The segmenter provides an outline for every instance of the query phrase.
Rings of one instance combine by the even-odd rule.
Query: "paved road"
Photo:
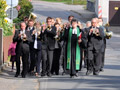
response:
[[[79,72],[79,77],[73,79],[69,78],[69,75],[61,76],[63,75],[55,76],[50,77],[52,78],[46,78],[48,77],[42,78],[33,76],[29,76],[29,74],[26,79],[21,78],[21,75],[18,79],[14,77],[15,73],[15,69],[14,72],[10,72],[11,68],[10,66],[4,69],[2,73],[0,73],[0,90],[120,90],[120,47],[120,36],[118,35],[114,35],[114,37],[107,41],[107,46],[105,59],[105,63],[104,72],[101,72],[99,76],[92,76],[94,75],[86,76],[85,74],[86,70],[84,69],[83,68],[81,72]],[[69,10],[69,8],[74,7],[74,8],[80,7],[82,6],[73,6],[69,7],[67,4],[66,8],[62,6],[64,8],[61,8],[60,4],[53,4],[55,3],[50,4],[46,2],[40,2],[42,3],[34,2],[33,3],[35,9],[35,13],[36,13],[41,17],[40,19],[44,21],[45,19],[48,15],[54,17],[52,16],[57,17],[61,16],[64,20],[65,21],[67,20],[67,16],[71,14],[75,15],[78,19],[79,17],[79,16]],[[55,12],[57,13],[52,13]],[[39,9],[36,9],[37,8]]]
[[[71,79],[70,80],[69,75],[63,76],[59,75],[61,76],[56,76],[56,77],[40,79],[40,90],[120,90],[120,47],[119,49],[120,45],[120,39],[119,39],[120,37],[113,37],[113,38],[107,41],[107,47],[106,52],[105,63],[104,72],[101,72],[99,76],[95,76],[91,75],[90,76],[86,76],[85,73],[86,70],[84,69],[78,74],[81,75],[77,78]]]
[[[41,1],[35,1],[31,3],[34,5],[34,13],[37,14],[38,18],[37,19],[38,21],[45,22],[46,21],[46,17],[50,16],[51,17],[56,18],[57,17],[61,17],[64,23],[65,22],[66,22],[69,15],[74,15],[79,21],[81,17],[77,14],[69,10],[75,10],[73,9],[77,10],[81,10],[79,9],[84,10],[83,6],[84,7],[85,6],[75,5],[77,6],[71,5],[66,5],[62,3],[53,3]]]

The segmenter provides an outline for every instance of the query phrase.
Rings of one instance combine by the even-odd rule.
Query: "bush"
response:
[[[0,28],[3,28],[3,35],[5,36],[12,35],[12,24],[7,21],[9,20],[5,19],[7,17],[6,13],[5,9],[6,10],[7,5],[5,0],[0,0]]]
[[[29,17],[30,13],[33,11],[33,7],[31,3],[31,2],[28,1],[30,0],[20,0],[19,4],[21,8],[18,14],[18,18],[22,21],[23,21],[24,17],[27,16]]]

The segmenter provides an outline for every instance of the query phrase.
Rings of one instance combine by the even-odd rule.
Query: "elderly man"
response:
[[[13,42],[17,42],[16,49],[16,72],[15,77],[18,77],[20,73],[20,56],[22,56],[22,59],[23,69],[21,74],[23,78],[25,78],[27,73],[28,68],[28,64],[29,52],[29,42],[33,41],[32,40],[30,34],[31,33],[26,30],[26,26],[25,22],[22,22],[20,25],[21,29],[20,30],[16,30],[15,34],[13,38]]]
[[[99,74],[100,66],[100,57],[102,45],[104,43],[102,43],[104,36],[104,34],[103,29],[99,28],[98,25],[98,19],[94,18],[93,18],[91,22],[93,24],[91,25],[93,26],[89,27],[88,40],[88,65],[86,75],[88,75],[92,73],[93,71],[93,75],[98,75]]]

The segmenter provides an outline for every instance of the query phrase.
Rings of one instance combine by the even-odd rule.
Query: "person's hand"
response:
[[[19,34],[18,37],[21,38],[21,34]]]
[[[90,33],[94,32],[93,31],[93,29],[90,29]]]
[[[96,29],[96,33],[99,33],[99,29]]]
[[[26,33],[25,35],[24,33],[23,38],[27,38]]]
[[[32,32],[33,36],[36,32],[36,30],[35,30]]]
[[[39,31],[36,33],[39,35],[42,33]]]
[[[83,41],[80,39],[79,38],[78,43],[81,43]]]

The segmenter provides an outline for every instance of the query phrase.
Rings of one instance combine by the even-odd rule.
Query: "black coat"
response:
[[[53,50],[55,49],[55,38],[54,38],[56,34],[56,29],[53,25],[51,31],[47,30],[47,29],[43,32],[41,32],[42,44],[42,49],[46,49]]]
[[[88,33],[87,37],[88,35],[88,46],[89,50],[94,50],[92,49],[99,50],[100,50],[102,46],[104,37],[104,33],[103,29],[99,28],[96,28],[100,30],[99,31],[100,35],[98,36],[97,36],[92,33],[90,34]],[[89,30],[90,32],[90,29],[93,27],[90,27]]]
[[[27,53],[25,52],[21,52],[24,50],[25,51],[29,51],[29,45],[31,41],[32,43],[32,39],[30,35],[30,32],[26,31],[25,30],[26,37],[27,35],[27,39],[28,40],[24,41],[20,38],[19,38],[18,34],[19,35],[21,30],[17,30],[16,29],[15,34],[13,38],[13,42],[17,42],[16,49],[16,53],[22,54],[20,53]]]

